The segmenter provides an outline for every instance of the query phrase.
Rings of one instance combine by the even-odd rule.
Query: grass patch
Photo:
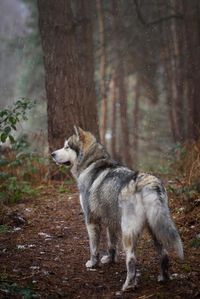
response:
[[[190,240],[190,245],[191,247],[200,248],[200,237],[198,236]]]
[[[22,297],[20,298],[27,299],[39,298],[39,296],[32,290],[32,286],[31,285],[26,287],[22,287],[20,286],[16,283],[4,281],[0,281],[0,293],[3,293],[6,297],[7,298],[13,298],[10,296],[16,296],[18,295]]]
[[[10,228],[6,225],[0,225],[0,233],[6,233],[10,231]]]
[[[48,161],[42,157],[38,154],[31,151],[27,142],[25,142],[27,136],[23,136],[15,145],[12,150],[3,154],[0,159],[0,202],[4,204],[9,204],[15,203],[23,199],[32,198],[38,196],[40,192],[40,188],[36,188],[39,186],[45,181],[46,182],[48,174]]]

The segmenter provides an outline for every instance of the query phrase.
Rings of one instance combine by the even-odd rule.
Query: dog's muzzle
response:
[[[63,165],[70,166],[71,165],[70,161],[62,162],[58,162],[56,159],[56,154],[54,151],[52,154],[51,152],[51,157],[53,158],[54,162],[57,162],[55,163],[59,165]]]

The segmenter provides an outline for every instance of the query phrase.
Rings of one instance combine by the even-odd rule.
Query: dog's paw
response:
[[[163,275],[158,275],[157,280],[157,281],[161,283],[165,280],[164,279]]]
[[[126,281],[123,285],[122,290],[122,292],[133,291],[137,290],[138,288],[138,279],[136,278],[135,279],[128,281],[130,282]]]
[[[97,263],[96,261],[88,260],[85,265],[87,267],[85,268],[90,268],[94,267]]]
[[[103,264],[107,264],[111,262],[111,257],[108,255],[104,255],[101,259],[101,263]]]
[[[138,288],[138,284],[136,283],[132,284],[130,284],[128,285],[124,284],[122,288],[122,292],[136,291]]]
[[[157,280],[159,283],[163,283],[167,282],[170,278],[170,276],[168,274],[164,276],[165,275],[160,274],[159,276],[158,274]]]

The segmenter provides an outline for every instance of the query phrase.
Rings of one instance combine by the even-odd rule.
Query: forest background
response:
[[[94,133],[105,146],[113,158],[133,169],[152,172],[162,178],[168,191],[170,208],[184,244],[185,259],[182,263],[172,260],[172,280],[166,285],[159,285],[155,280],[157,265],[149,238],[145,235],[139,246],[140,259],[145,263],[141,267],[143,287],[133,295],[126,294],[123,298],[196,298],[200,295],[199,284],[200,210],[200,83],[200,0],[81,0],[0,0],[0,7],[0,277],[0,298],[64,298],[99,298],[114,298],[124,274],[123,254],[120,250],[120,262],[107,270],[101,267],[95,272],[85,271],[84,262],[87,258],[88,242],[76,187],[68,168],[58,166],[49,159],[51,151],[63,146],[64,140],[73,133],[73,126],[77,125]]]
[[[61,62],[63,68],[52,76],[61,78],[59,83],[54,82],[56,95],[51,96],[49,92],[45,90],[45,71],[43,60],[42,44],[38,25],[39,21],[37,2],[26,0],[1,1],[1,55],[0,82],[1,86],[0,103],[2,109],[19,98],[24,97],[36,102],[35,106],[20,131],[20,135],[26,135],[33,148],[42,153],[48,154],[48,137],[50,141],[50,149],[61,146],[64,138],[68,136],[74,123],[84,126],[92,131],[97,133],[95,116],[88,117],[91,110],[91,101],[97,103],[101,141],[105,144],[112,155],[132,168],[167,171],[169,164],[182,143],[188,140],[197,140],[199,136],[200,113],[199,104],[199,86],[198,82],[199,74],[200,45],[199,34],[199,1],[190,1],[89,1],[86,8],[83,0],[82,8],[79,8],[81,1],[73,1],[71,15],[77,23],[75,29],[77,37],[79,57],[87,69],[89,80],[73,87],[77,93],[75,97],[64,85],[70,84],[63,81],[59,74],[64,71],[68,77],[72,69],[65,64],[66,57]],[[57,121],[65,117],[66,121],[59,130],[59,124],[52,120],[54,112]],[[47,123],[52,126],[59,138],[56,142],[51,140],[55,138],[48,128]],[[87,37],[80,39],[84,34],[84,26],[91,27],[92,31],[88,33],[89,47]],[[70,105],[74,105],[73,101],[78,101],[83,103],[70,111]],[[59,13],[58,9],[49,14],[54,20]],[[65,96],[66,111],[65,116],[59,111],[63,110],[63,100]],[[95,93],[91,94],[93,75],[95,80]],[[58,51],[63,48],[63,42],[58,40]],[[93,118],[95,122],[85,123],[86,118]],[[49,113],[47,122],[47,106],[53,110]],[[71,94],[71,99],[66,98],[66,93]],[[54,62],[54,70],[60,66]],[[61,108],[56,115],[56,106]],[[89,58],[85,60],[86,53]],[[54,102],[51,106],[50,100]]]

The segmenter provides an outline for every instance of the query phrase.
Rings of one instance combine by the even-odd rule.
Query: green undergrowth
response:
[[[24,299],[28,299],[39,298],[39,296],[33,291],[32,286],[32,285],[24,287],[19,286],[18,284],[14,282],[0,281],[0,293],[4,294],[5,296],[5,298],[12,298],[12,296],[20,296],[20,298]]]
[[[191,247],[200,248],[200,234],[198,235],[192,239],[190,241],[190,245]]]
[[[179,147],[176,154],[177,158],[175,162],[172,164],[173,170],[180,179],[181,182],[183,186],[183,191],[187,193],[192,191],[192,190],[197,193],[200,193],[200,176],[199,178],[200,170],[200,139],[196,141],[189,141],[186,143],[180,146]]]
[[[199,191],[196,185],[195,184],[193,185],[187,186],[189,185],[178,185],[178,184],[175,186],[169,184],[168,186],[168,190],[175,194],[176,196],[184,198],[189,200],[197,197],[199,193]]]
[[[38,185],[40,185],[48,175],[48,161],[32,150],[28,141],[28,136],[19,134],[19,126],[23,120],[23,122],[28,120],[29,112],[35,104],[28,99],[22,98],[0,111],[0,142],[1,140],[0,149],[0,204],[6,204],[15,203],[23,199],[38,196],[39,192]]]
[[[2,143],[4,143],[9,139],[11,143],[15,143],[15,138],[13,132],[18,130],[18,125],[19,125],[21,121],[25,121],[28,120],[28,116],[27,118],[28,113],[32,108],[34,106],[34,102],[32,102],[28,99],[26,98],[23,98],[19,99],[10,106],[7,107],[0,111],[0,139]]]
[[[32,152],[26,143],[26,148],[21,148],[16,143],[17,148],[13,147],[11,151],[1,155],[0,160],[0,202],[5,203],[14,203],[19,201],[25,198],[35,197],[39,195],[39,188],[38,188],[45,179],[47,179],[48,173],[48,161],[42,157],[37,154]],[[22,139],[22,144],[24,143],[25,135]]]
[[[6,225],[0,225],[0,233],[6,233],[10,231],[10,228]]]

